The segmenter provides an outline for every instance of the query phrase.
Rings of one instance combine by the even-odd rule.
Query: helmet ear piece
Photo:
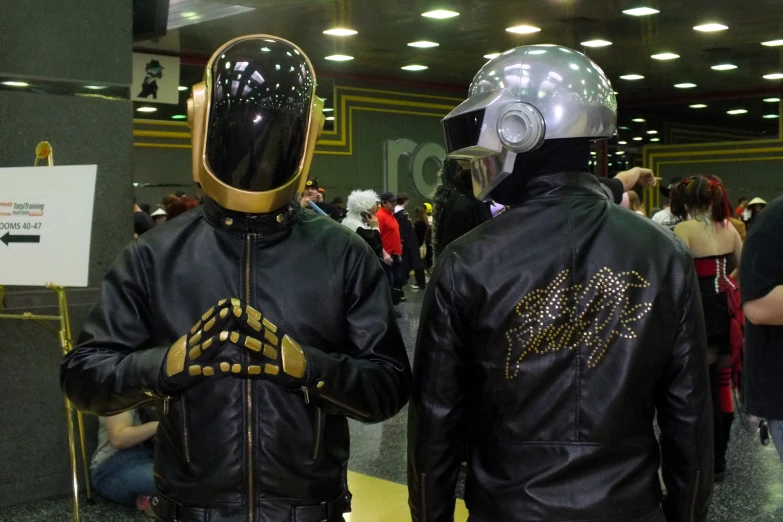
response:
[[[540,147],[543,143],[546,132],[546,124],[544,118],[537,108],[527,103],[516,102],[508,104],[503,108],[503,112],[498,119],[497,130],[499,140],[506,149],[517,154],[531,151]]]

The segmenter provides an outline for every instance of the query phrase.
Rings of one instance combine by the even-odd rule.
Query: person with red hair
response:
[[[167,222],[183,214],[192,209],[197,208],[200,204],[198,200],[187,196],[183,196],[170,203],[167,212]]]

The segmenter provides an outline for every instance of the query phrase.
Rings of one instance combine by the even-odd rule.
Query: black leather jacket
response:
[[[229,212],[207,199],[206,204],[151,231],[126,247],[104,279],[97,306],[92,310],[75,349],[63,362],[61,376],[64,391],[77,407],[101,416],[122,411],[154,398],[161,414],[157,440],[155,472],[160,518],[167,521],[262,522],[342,520],[342,510],[350,506],[345,474],[350,449],[347,417],[370,423],[390,418],[408,401],[411,377],[409,363],[392,308],[387,280],[378,260],[361,238],[338,223],[295,206],[285,208],[280,224],[274,215],[252,216]],[[245,300],[303,345],[308,358],[304,388],[289,389],[266,380],[241,379],[228,374],[199,384],[177,398],[163,399],[157,381],[168,347],[194,325],[202,313],[222,299],[234,296]]]
[[[526,189],[526,201],[452,243],[442,255],[426,295],[414,363],[414,388],[409,411],[409,499],[414,522],[451,522],[461,456],[469,462],[465,498],[471,522],[568,521],[643,521],[695,522],[705,521],[713,484],[712,426],[704,321],[694,263],[684,244],[666,230],[610,202],[595,177],[582,173],[559,173],[532,179]],[[668,497],[664,502],[658,471],[661,464]],[[661,429],[660,450],[653,428],[655,416]]]

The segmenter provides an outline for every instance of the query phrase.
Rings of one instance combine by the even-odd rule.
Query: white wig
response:
[[[379,200],[379,197],[375,191],[371,190],[355,190],[349,194],[346,207],[348,212],[355,215],[360,215],[364,212],[368,212]]]

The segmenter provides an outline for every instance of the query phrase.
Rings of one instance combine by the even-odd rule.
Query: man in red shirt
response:
[[[392,300],[395,305],[405,300],[402,288],[403,283],[402,264],[402,243],[400,233],[399,225],[394,215],[394,210],[396,202],[396,196],[390,192],[386,192],[381,195],[381,207],[377,213],[377,217],[382,241],[383,248],[392,258]]]

